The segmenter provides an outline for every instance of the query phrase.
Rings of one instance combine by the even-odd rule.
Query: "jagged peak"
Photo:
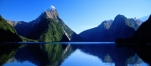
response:
[[[51,11],[56,10],[55,6],[51,5],[48,9],[45,9],[45,11]]]
[[[139,18],[135,17],[135,18],[132,19],[136,20],[141,20]]]
[[[59,16],[57,11],[55,7],[56,6],[51,5],[47,10],[46,8],[44,12],[45,16],[47,16],[49,18],[53,18],[57,19]]]

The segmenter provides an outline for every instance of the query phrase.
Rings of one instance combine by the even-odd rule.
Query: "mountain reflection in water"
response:
[[[130,66],[134,65],[145,66],[149,66],[148,64],[144,63],[142,59],[138,57],[136,53],[131,49],[122,47],[117,47],[114,42],[61,42],[63,43],[55,42],[48,43],[42,42],[32,43],[22,43],[21,41],[20,45],[24,45],[21,48],[17,49],[17,51],[15,55],[11,58],[4,64],[2,65],[6,66],[10,66],[10,65],[14,66],[15,65],[10,63],[19,62],[25,63],[23,62],[26,61],[27,61],[34,64],[34,65],[30,64],[32,65],[29,66],[35,66],[35,65],[40,66],[52,65],[53,66]],[[23,63],[22,65],[24,65]]]

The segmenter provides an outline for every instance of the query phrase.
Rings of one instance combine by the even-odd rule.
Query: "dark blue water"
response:
[[[19,42],[19,44],[26,45],[31,45],[48,44],[53,44],[70,45],[68,46],[72,47],[72,51],[68,51],[68,47],[65,48],[69,55],[67,55],[64,59],[59,65],[60,66],[119,66],[126,63],[123,62],[127,62],[124,60],[130,57],[131,61],[126,65],[129,66],[150,66],[142,60],[133,50],[128,48],[122,47],[117,47],[114,42],[60,42],[29,42],[31,43],[23,42]],[[18,50],[15,55],[6,62],[3,66],[38,66],[37,63],[41,63],[34,58],[33,59],[32,57],[34,55],[30,55],[29,49],[27,52],[25,48],[24,50],[19,49]],[[28,55],[30,56],[30,60],[26,59],[27,60],[22,60],[22,57],[25,57],[20,53],[24,53],[23,52],[27,54],[27,53],[29,53]],[[12,62],[12,58],[14,58],[13,60]],[[19,57],[20,55],[21,57],[21,58]],[[32,60],[31,62],[31,58],[32,58]],[[34,47],[33,48],[34,50]],[[64,51],[65,53],[65,50]],[[20,61],[21,60],[23,61]]]

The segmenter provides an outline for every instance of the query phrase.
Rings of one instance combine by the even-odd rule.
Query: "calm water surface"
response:
[[[34,47],[34,46],[39,45],[45,45],[45,48],[43,49],[49,49],[51,53],[49,54],[55,54],[51,56],[50,61],[54,57],[62,55],[62,56],[57,59],[59,60],[51,64],[59,66],[125,66],[123,65],[127,64],[127,66],[150,66],[142,60],[132,49],[130,49],[123,47],[116,47],[115,43],[113,42],[60,42],[40,42],[32,42],[28,43],[24,42],[20,42],[19,44],[24,45],[34,45],[30,49],[41,52]],[[43,60],[39,60],[39,58],[37,57],[44,57],[42,56],[38,56],[38,54],[39,53],[35,54],[28,48],[24,48],[26,47],[24,46],[19,49],[17,49],[17,51],[15,55],[6,62],[3,66],[37,66],[41,64],[45,64],[45,62],[40,62]],[[57,55],[58,52],[56,52],[61,50],[63,50],[62,53],[63,54]],[[58,48],[59,45],[64,46],[65,46],[64,49],[60,49],[60,47]],[[54,51],[54,49],[52,51],[54,52],[51,52],[51,48],[52,48],[55,47],[56,47]],[[46,46],[51,46],[47,48]]]

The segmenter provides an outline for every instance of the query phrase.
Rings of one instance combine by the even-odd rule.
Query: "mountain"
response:
[[[146,16],[139,18],[142,22],[144,22],[149,18],[149,14],[148,16]]]
[[[146,40],[146,42],[150,42],[151,41],[151,37],[150,33],[151,35],[151,30],[148,28],[151,28],[150,25],[151,27],[151,17],[150,15],[149,19],[142,23],[142,24],[137,30],[137,32],[136,30],[132,37],[140,39]]]
[[[65,45],[57,44],[39,44],[35,45],[29,44],[28,45],[24,44],[23,45],[15,43],[19,41],[22,42],[22,40],[26,40],[30,41],[30,39],[28,39],[22,36],[19,36],[16,31],[14,27],[11,26],[15,26],[19,24],[28,24],[25,22],[9,22],[5,20],[5,19],[0,16],[0,41],[2,42],[0,46],[0,66],[13,57],[15,59],[18,61],[26,61],[28,60],[34,63],[39,66],[47,65],[51,66],[49,65],[55,66],[59,66],[61,62],[63,62],[64,59],[71,54],[72,50],[70,44]],[[29,36],[31,38],[36,39],[40,41],[54,41],[69,42],[69,40],[65,33],[64,32],[62,28],[54,19],[45,17],[41,18],[41,19],[38,24],[34,23],[30,23],[31,25],[34,24],[32,29],[29,30],[29,32],[31,33],[27,34],[27,38]],[[14,43],[8,44],[7,42],[16,42]],[[45,11],[42,15],[42,16],[46,15]],[[7,43],[4,43],[5,42]],[[34,57],[31,57],[32,56]]]
[[[3,18],[2,17],[0,14],[0,41],[3,42],[15,42],[22,41],[20,37],[18,35],[15,29],[9,24],[8,25],[7,21]]]
[[[62,19],[60,19],[56,9],[52,8],[53,9],[49,9],[42,13],[41,14],[38,18],[30,22],[18,21],[12,21],[3,19],[0,15],[0,41],[3,42],[16,42],[21,41],[19,42],[26,41],[35,41],[50,42],[69,42],[69,40],[72,41],[81,41],[82,39],[66,25],[65,24]],[[31,62],[33,62],[38,65],[49,65],[58,66],[72,51],[70,48],[70,44],[66,45],[56,44],[48,44],[30,45],[9,44],[7,44],[9,45],[3,44],[0,47],[0,65],[2,65],[4,63],[14,55],[18,55],[18,54],[23,56],[26,55],[26,58],[18,56],[15,56],[16,59],[20,61],[30,59]],[[34,57],[34,61],[29,55],[29,54],[33,56]],[[20,50],[24,50],[25,52],[19,52]],[[27,51],[31,51],[28,53],[26,53],[26,49]],[[38,64],[37,62],[38,60]]]
[[[132,35],[135,31],[136,30],[137,30],[139,26],[140,26],[142,22],[138,19],[131,18],[127,19],[124,15],[119,15],[121,14],[117,15],[114,19],[114,21],[112,20],[106,20],[104,21],[97,27],[84,31],[79,34],[84,40],[85,41],[92,42],[90,41],[95,42],[99,42],[97,41],[102,42],[107,41],[107,42],[111,41],[112,42],[116,40],[116,38],[123,38],[132,36]]]
[[[151,42],[151,34],[150,36],[151,30],[148,28],[150,28],[151,22],[151,17],[150,15],[149,19],[142,23],[140,26],[134,33],[131,37],[123,38],[119,38],[115,41],[118,43],[122,43],[120,42],[124,43],[122,42],[127,43],[146,43]]]
[[[150,52],[151,48],[150,44],[151,42],[151,29],[150,31],[151,25],[151,14],[148,19],[149,20],[147,20],[144,22],[142,24],[138,29],[136,32],[135,30],[135,32],[131,38],[132,38],[132,42],[133,40],[136,44],[136,42],[139,43],[141,43],[140,47],[139,44],[137,44],[138,46],[131,47],[137,52],[137,53],[140,57],[141,58],[146,62],[150,64],[148,65],[151,65],[151,57],[149,56],[151,56]]]
[[[150,52],[151,48],[150,44],[151,42],[151,29],[150,31],[151,25],[151,14],[150,17],[144,22],[142,24],[134,33],[131,37],[127,38],[120,38],[116,39],[116,43],[119,43],[117,45],[125,47],[128,47],[132,49],[137,53],[140,58],[142,58],[142,60],[143,60],[150,65],[151,65],[151,57],[149,56],[151,56]],[[127,44],[128,42],[130,45]],[[125,44],[122,43],[127,43]]]
[[[18,49],[20,45],[16,43],[20,41],[21,43],[22,40],[17,34],[15,29],[9,24],[7,22],[0,14],[0,57],[1,61],[0,59],[0,65],[2,65],[4,63],[15,54],[16,50]],[[11,44],[6,44],[9,43],[10,43],[11,41]]]
[[[20,21],[16,22],[18,21],[13,21],[7,20],[8,23],[14,27],[19,35],[26,37],[26,33],[27,33],[30,28],[31,30],[31,26],[33,22],[29,22],[29,23],[22,21]]]
[[[19,35],[32,39],[40,41],[44,41],[48,42],[55,41],[60,41],[63,35],[67,35],[65,36],[69,39],[67,40],[74,41],[83,41],[83,39],[79,36],[67,26],[59,16],[59,15],[56,8],[54,6],[50,6],[52,7],[46,10],[42,13],[41,14],[38,18],[34,20],[29,22],[19,21],[19,22],[7,20],[7,22],[13,26],[16,30]]]
[[[79,35],[85,40],[83,41],[101,41],[105,41],[105,36],[106,37],[105,35],[107,31],[110,27],[112,23],[112,20],[108,20],[110,21],[106,21],[102,22],[102,24],[95,28],[89,29],[91,30],[87,30],[83,32],[82,31]],[[104,40],[103,39],[101,40],[101,38],[100,37],[104,38]],[[106,25],[106,26],[105,27],[105,25]]]

